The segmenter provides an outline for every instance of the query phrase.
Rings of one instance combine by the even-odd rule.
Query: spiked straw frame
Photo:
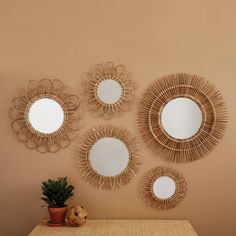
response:
[[[74,95],[69,87],[64,86],[62,82],[59,80],[40,79],[42,80],[33,80],[28,82],[25,88],[21,89],[16,97],[12,98],[12,105],[9,111],[9,116],[12,121],[11,123],[11,127],[14,132],[19,140],[20,141],[26,144],[27,148],[34,149],[42,153],[49,152],[56,152],[63,148],[69,146],[70,142],[77,137],[78,129],[78,122],[79,116],[78,109],[80,104],[79,99],[76,95]],[[64,121],[61,127],[56,131],[52,133],[48,134],[43,133],[39,132],[32,127],[30,123],[28,118],[29,114],[29,110],[32,104],[37,100],[41,99],[46,98],[52,99],[59,103],[64,111]]]
[[[134,99],[134,92],[136,88],[135,84],[131,79],[131,73],[127,72],[123,65],[119,65],[115,66],[112,62],[108,62],[103,65],[99,64],[97,65],[93,72],[87,74],[87,79],[84,84],[85,90],[84,94],[89,108],[96,116],[103,117],[106,119],[109,119],[115,117],[119,117],[122,113],[127,111],[131,109],[131,106]],[[100,100],[98,96],[97,89],[101,81],[111,79],[118,82],[122,88],[122,95],[116,103],[112,104],[107,104]]]
[[[109,125],[105,126],[99,126],[88,131],[83,138],[79,147],[79,151],[78,166],[82,176],[84,179],[96,187],[106,189],[113,189],[118,188],[130,182],[132,178],[136,175],[140,161],[136,138],[131,135],[127,130]],[[115,176],[104,176],[99,173],[94,169],[90,163],[90,151],[93,145],[99,140],[105,137],[113,137],[118,139],[123,142],[126,146],[128,150],[129,154],[129,161],[126,168],[119,174]]]
[[[221,95],[217,89],[202,77],[184,73],[180,73],[178,74],[172,74],[161,78],[154,82],[148,89],[141,100],[138,116],[138,124],[143,140],[152,151],[159,156],[168,161],[175,162],[190,162],[201,158],[208,154],[219,142],[223,135],[226,128],[227,118],[226,108]],[[196,134],[189,138],[185,139],[176,139],[166,133],[161,123],[161,113],[164,106],[171,100],[180,97],[185,97],[191,99],[199,105],[203,118],[201,127]]]
[[[180,173],[176,170],[171,168],[161,167],[157,167],[152,169],[145,175],[143,183],[143,190],[141,194],[142,194],[145,202],[152,207],[160,210],[164,210],[169,209],[174,207],[182,201],[186,195],[187,189],[187,184],[182,174]],[[153,191],[153,186],[156,179],[163,176],[167,176],[171,178],[175,181],[176,189],[175,193],[170,197],[166,199],[161,199],[157,198]]]

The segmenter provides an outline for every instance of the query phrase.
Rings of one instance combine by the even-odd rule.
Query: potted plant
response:
[[[51,226],[61,226],[65,224],[65,218],[68,208],[68,206],[64,204],[68,199],[72,197],[74,194],[73,192],[74,188],[73,186],[68,184],[67,177],[63,177],[65,178],[58,178],[57,180],[53,180],[49,179],[47,181],[43,181],[41,186],[42,190],[42,195],[44,195],[40,198],[45,202],[48,207],[48,211],[50,216],[50,221],[47,223]]]

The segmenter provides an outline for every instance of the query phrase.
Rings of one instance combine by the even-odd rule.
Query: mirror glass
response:
[[[111,79],[105,79],[107,80],[102,80],[99,84],[97,88],[97,91],[98,97],[103,103],[108,104],[113,104],[117,102],[119,102],[118,101],[122,95],[123,90],[121,85],[118,81]]]
[[[175,181],[170,177],[166,176],[162,176],[158,178],[157,178],[154,183],[153,186],[153,192],[157,198],[161,199],[165,199],[169,198],[174,195],[174,194],[176,190],[176,186]]]
[[[119,174],[127,167],[129,160],[129,152],[125,144],[120,140],[116,138],[112,137],[104,137],[95,142],[90,151],[89,157],[91,165],[95,171],[104,176],[115,176]]]
[[[44,98],[36,100],[29,109],[28,118],[29,122],[33,128],[37,131],[45,134],[49,134],[54,132],[58,130],[62,125],[64,120],[64,112],[60,104],[56,101],[52,99],[48,98]]]
[[[197,103],[192,100],[193,99],[186,98],[182,97],[184,98],[176,98],[169,101],[164,107],[162,111],[161,118],[161,122],[164,129],[169,135],[177,139],[184,139],[192,137],[195,133],[197,133],[202,123],[202,113]]]

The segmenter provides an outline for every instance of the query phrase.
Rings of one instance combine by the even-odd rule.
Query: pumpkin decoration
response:
[[[79,206],[72,207],[68,210],[67,215],[67,219],[68,223],[72,225],[73,226],[82,226],[86,221],[88,215],[87,211],[84,207],[77,205]]]

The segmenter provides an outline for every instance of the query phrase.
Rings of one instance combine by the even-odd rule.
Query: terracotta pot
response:
[[[48,207],[48,211],[50,216],[50,222],[49,220],[48,225],[53,226],[61,226],[65,224],[65,219],[68,208],[68,206],[65,206],[61,208],[52,208]]]

